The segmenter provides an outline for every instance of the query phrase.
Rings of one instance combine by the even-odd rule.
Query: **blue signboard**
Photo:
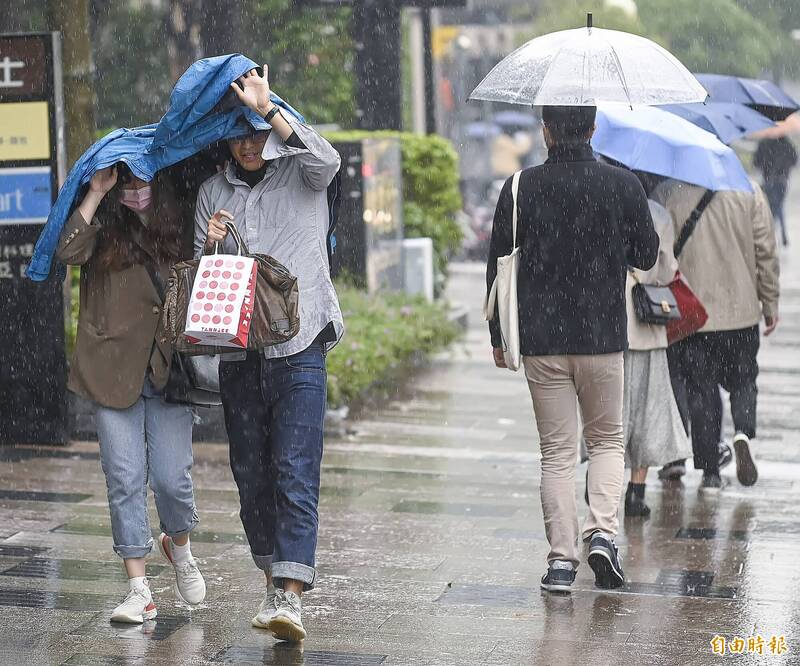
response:
[[[38,167],[0,168],[0,225],[17,224],[36,224],[45,222],[49,213],[52,203],[51,180],[51,170],[49,166]]]

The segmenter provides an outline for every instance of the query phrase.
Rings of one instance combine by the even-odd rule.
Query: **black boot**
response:
[[[631,516],[648,517],[650,514],[650,508],[646,505],[644,500],[645,488],[645,484],[639,484],[629,483],[627,489],[625,499],[625,516]]]

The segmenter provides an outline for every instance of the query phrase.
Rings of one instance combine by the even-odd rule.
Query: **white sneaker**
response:
[[[256,616],[252,620],[251,625],[258,628],[266,629],[276,610],[275,602],[276,594],[276,588],[270,584],[267,589],[264,599],[260,606]]]
[[[177,591],[181,599],[190,605],[196,605],[204,601],[206,594],[206,584],[194,558],[190,557],[188,561],[176,563],[172,555],[172,542],[169,536],[163,533],[159,536],[159,547],[162,554],[172,565],[176,574]]]
[[[297,642],[304,640],[307,634],[302,624],[301,615],[302,606],[300,597],[292,592],[287,592],[277,587],[274,604],[275,610],[266,627],[279,640]]]
[[[120,622],[134,624],[141,624],[146,620],[151,620],[155,618],[157,614],[156,607],[149,589],[145,588],[139,588],[135,589],[131,589],[123,602],[114,609],[110,618],[111,622]]]
[[[733,443],[736,460],[737,477],[741,484],[745,486],[752,486],[758,481],[758,470],[752,455],[750,438],[745,433],[737,433],[734,438]]]

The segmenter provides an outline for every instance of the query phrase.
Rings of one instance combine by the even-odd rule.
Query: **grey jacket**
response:
[[[272,160],[263,179],[252,188],[236,177],[236,170],[231,163],[220,173],[207,180],[199,189],[195,220],[195,256],[201,256],[207,235],[208,219],[222,208],[234,215],[234,223],[251,252],[269,255],[281,262],[298,278],[300,331],[290,342],[264,349],[266,358],[286,357],[306,349],[329,323],[333,323],[337,342],[344,333],[343,317],[330,275],[327,252],[327,238],[329,215],[326,190],[339,168],[340,157],[333,147],[309,126],[291,118],[286,119],[306,148],[296,148],[286,145],[275,132],[270,133],[262,154],[265,160]],[[233,240],[229,235],[221,251],[228,253],[237,252]],[[239,354],[228,354],[225,360],[234,360]]]

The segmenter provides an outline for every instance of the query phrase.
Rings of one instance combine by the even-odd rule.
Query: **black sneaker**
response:
[[[723,488],[725,484],[721,477],[718,473],[714,473],[704,472],[700,487],[700,491],[704,493],[713,494],[718,493]]]
[[[733,444],[736,455],[736,459],[737,477],[740,483],[745,486],[751,486],[755,484],[758,478],[758,472],[750,450],[750,440],[748,436],[742,433],[738,433],[734,438]]]
[[[550,565],[547,572],[541,579],[541,588],[548,591],[555,592],[565,592],[569,593],[576,576],[576,569]],[[556,560],[553,564],[566,564]]]
[[[728,465],[732,462],[733,458],[733,453],[730,445],[727,442],[723,441],[718,444],[719,464],[719,468],[721,469]]]
[[[620,587],[624,584],[624,574],[622,568],[622,558],[614,541],[596,532],[591,538],[588,562],[595,574],[595,584],[599,587],[605,589],[612,589]]]
[[[658,473],[659,480],[678,480],[686,474],[685,460],[678,460],[669,463],[661,468]]]

